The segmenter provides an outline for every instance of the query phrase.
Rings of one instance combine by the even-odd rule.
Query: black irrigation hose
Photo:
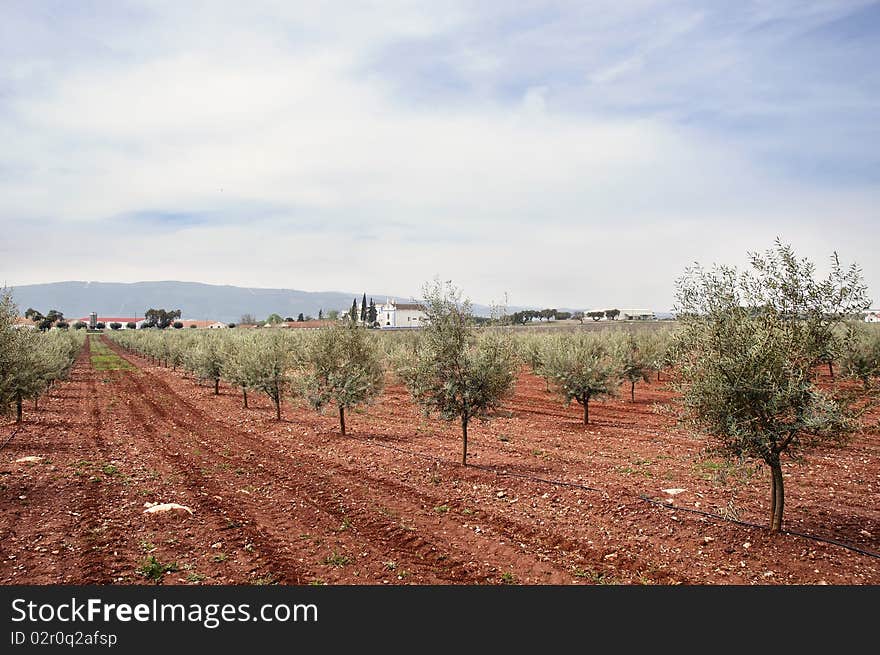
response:
[[[812,535],[809,534],[791,530],[783,530],[784,533],[816,541],[838,546],[852,551],[861,554],[871,557],[880,559],[880,553],[858,547],[847,543],[830,538]]]
[[[641,494],[637,495],[625,494],[630,497],[670,510],[687,512],[722,521],[746,527],[767,530],[766,526],[746,521],[735,519],[698,509],[672,505]],[[530,480],[552,485],[586,490],[609,495],[603,490],[583,484],[552,479],[521,473],[499,471],[491,466],[470,464],[469,467],[493,473],[498,476],[506,476]],[[873,558],[880,559],[880,553],[865,549],[837,540],[792,530],[783,530],[782,533],[836,546]],[[380,447],[438,462],[447,463],[447,460],[431,455],[377,442]],[[376,442],[375,438],[364,439]]]
[[[20,427],[16,427],[3,443],[0,445],[0,449],[4,448],[12,439],[21,428]]]
[[[638,497],[647,502],[668,508],[675,511],[683,511],[698,514],[712,518],[724,520],[733,523],[745,526],[766,530],[766,526],[753,523],[725,517],[698,509],[670,505],[643,495]],[[783,533],[804,538],[834,545],[871,557],[880,559],[880,553],[861,548],[835,539],[818,536],[791,530],[782,530]]]
[[[637,497],[645,502],[676,511],[690,512],[711,518],[725,521],[746,527],[756,528],[766,530],[766,526],[738,519],[734,519],[710,512],[693,508],[671,505],[668,503],[640,494]]]

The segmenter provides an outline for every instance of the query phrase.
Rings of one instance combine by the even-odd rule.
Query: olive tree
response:
[[[552,336],[545,344],[538,373],[569,403],[574,400],[583,406],[583,425],[589,424],[589,404],[592,399],[615,396],[620,382],[620,373],[617,361],[607,339],[596,333],[585,333],[581,332]]]
[[[873,378],[880,377],[880,327],[857,323],[849,326],[850,332],[841,359],[842,372],[846,376],[861,381],[865,390],[869,388]]]
[[[500,404],[501,400],[510,392],[515,382],[517,363],[516,350],[510,338],[496,334],[476,335],[473,326],[473,317],[470,301],[461,299],[461,292],[450,283],[433,282],[424,287],[424,302],[426,309],[427,323],[413,346],[412,356],[401,363],[398,372],[417,403],[428,413],[436,411],[445,421],[460,420],[462,435],[462,465],[467,466],[468,425],[472,418],[483,418]]]
[[[717,450],[726,456],[761,461],[771,470],[770,529],[777,532],[782,528],[784,504],[783,456],[796,457],[811,446],[840,440],[857,427],[848,401],[843,396],[816,386],[817,368],[828,351],[837,351],[841,332],[835,329],[840,322],[869,305],[860,270],[855,266],[844,269],[835,253],[829,275],[817,280],[813,262],[797,258],[791,247],[778,242],[764,254],[749,253],[750,267],[742,272],[727,266],[716,266],[710,272],[695,264],[677,282],[677,311],[681,328],[677,336],[678,389],[684,418],[698,430],[712,437]]]
[[[619,373],[622,380],[630,383],[631,401],[635,403],[634,386],[640,381],[649,382],[649,375],[652,369],[653,357],[652,349],[653,343],[642,335],[638,337],[631,332],[626,332],[616,336],[614,345],[615,349],[614,354],[618,364]]]
[[[251,355],[255,346],[256,336],[252,333],[244,333],[225,340],[223,346],[222,377],[242,389],[243,407],[248,409],[248,390],[256,384],[256,371],[253,362],[256,358]]]
[[[259,333],[244,339],[239,344],[244,363],[245,371],[242,378],[246,381],[246,386],[264,392],[273,403],[277,420],[282,420],[281,407],[284,396],[295,391],[294,385],[292,385],[294,369],[297,362],[298,346],[293,337],[283,330],[273,330]]]
[[[349,323],[322,330],[309,343],[305,352],[303,386],[306,397],[314,408],[320,410],[332,402],[338,410],[341,435],[346,435],[345,410],[369,401],[376,397],[383,389],[384,373],[379,345],[368,333],[366,327],[360,327],[353,323]]]
[[[195,342],[189,353],[189,366],[201,379],[213,382],[214,395],[219,395],[219,385],[222,375],[222,371],[224,351],[220,339],[211,334]]]

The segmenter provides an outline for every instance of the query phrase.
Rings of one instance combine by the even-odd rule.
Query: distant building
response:
[[[122,329],[129,329],[127,326],[128,323],[134,323],[137,329],[141,328],[146,319],[143,317],[112,317],[100,316],[94,312],[89,316],[76,319],[70,320],[71,325],[77,322],[85,323],[91,329],[95,329],[98,323],[103,323],[108,329],[111,323],[119,323]]]
[[[388,299],[385,304],[377,305],[377,321],[381,328],[416,328],[423,327],[427,321],[427,316],[424,305],[413,303],[399,303],[392,299]]]
[[[219,321],[191,319],[178,319],[183,324],[184,328],[190,328],[194,326],[201,329],[222,329],[228,327],[227,324]]]
[[[29,319],[24,317],[16,317],[12,325],[13,328],[24,329],[36,329],[36,323]]]
[[[880,309],[870,309],[865,312],[864,321],[870,323],[880,323]]]
[[[636,309],[621,309],[617,320],[656,320],[656,315],[652,310]]]

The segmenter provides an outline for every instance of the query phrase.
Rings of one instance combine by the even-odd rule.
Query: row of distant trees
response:
[[[64,329],[71,327],[76,330],[88,328],[85,322],[77,321],[70,325],[64,318],[63,312],[53,309],[44,314],[33,308],[29,308],[25,313],[25,318],[32,320],[40,331],[44,331],[54,328]],[[164,329],[169,328],[180,329],[185,327],[184,323],[178,320],[182,314],[181,309],[167,310],[163,308],[150,308],[144,313],[145,321],[141,324],[141,328],[153,328]],[[255,325],[278,324],[284,322],[303,322],[316,320],[313,316],[300,312],[295,319],[293,316],[283,317],[277,313],[270,314],[265,320],[259,321],[251,314],[243,314],[238,322],[242,325]],[[125,324],[118,322],[98,322],[95,327],[101,330],[105,329],[118,330],[123,328],[134,329],[138,326],[135,322],[129,322]],[[337,320],[339,316],[339,310],[330,310],[326,316],[327,320]],[[375,322],[376,310],[372,300],[370,306],[367,310]],[[325,320],[325,315],[323,308],[318,311],[317,320]],[[230,323],[228,327],[234,327],[236,323]]]
[[[77,321],[71,326],[65,319],[62,311],[52,309],[44,315],[34,308],[28,308],[25,312],[24,317],[34,322],[38,329],[45,332],[53,327],[63,329],[72,327],[76,330],[86,328],[87,324],[82,321]],[[173,325],[175,320],[181,317],[181,309],[170,310],[150,308],[145,313],[145,321],[141,326],[146,327],[156,327],[163,329]],[[99,330],[108,327],[112,329],[120,329],[124,326],[118,322],[112,322],[108,325],[103,322],[99,322],[95,325]],[[136,323],[128,322],[125,327],[132,329],[136,328]]]
[[[318,410],[332,403],[339,414],[340,428],[345,435],[346,410],[373,399],[381,390],[383,383],[382,356],[377,342],[361,327],[348,322],[338,322],[333,327],[308,333],[297,330],[264,330],[214,331],[191,335],[172,336],[155,331],[124,332],[113,334],[111,338],[125,347],[152,358],[156,362],[174,368],[181,367],[212,385],[215,394],[219,394],[220,380],[225,380],[241,389],[244,407],[248,407],[249,393],[256,392],[265,393],[273,402],[277,419],[281,418],[284,397],[304,398]]]
[[[303,312],[298,313],[296,317],[290,316],[283,317],[280,313],[272,313],[265,319],[261,320],[256,318],[253,314],[249,313],[241,314],[239,321],[239,325],[254,325],[258,326],[271,325],[276,325],[281,323],[306,322],[317,320],[338,320],[340,313],[338,310],[332,310],[325,312],[322,307],[318,312],[317,317],[311,315]],[[229,325],[234,327],[234,323]]]
[[[55,330],[48,332],[49,327],[63,322],[63,314],[53,311],[43,316],[31,309],[29,316],[38,326],[40,330],[26,330],[14,329],[18,312],[9,289],[0,289],[0,416],[14,414],[16,421],[21,423],[24,401],[31,400],[36,404],[39,397],[48,391],[55,381],[66,376],[83,344],[84,335],[64,330]]]
[[[64,314],[58,310],[52,309],[44,315],[38,311],[32,308],[28,308],[25,313],[25,318],[34,322],[40,331],[45,331],[53,327],[58,327],[64,329],[70,325],[64,320]]]
[[[616,320],[621,312],[617,309],[598,310],[586,312],[581,311],[575,312],[560,311],[556,309],[547,308],[539,310],[525,310],[519,311],[504,317],[501,322],[517,325],[522,325],[534,321],[567,320],[572,319],[577,320],[583,323],[587,318],[597,321],[604,318],[610,320]]]

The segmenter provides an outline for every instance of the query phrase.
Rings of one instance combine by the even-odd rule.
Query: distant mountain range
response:
[[[360,301],[363,292],[312,292],[290,289],[243,288],[234,286],[175,281],[120,283],[66,281],[62,282],[18,286],[13,288],[13,296],[21,314],[30,306],[43,313],[53,309],[61,310],[68,319],[83,317],[94,311],[104,316],[141,317],[148,308],[181,309],[183,318],[219,320],[225,322],[238,322],[243,314],[250,314],[261,320],[273,313],[295,317],[300,313],[316,317],[321,309],[326,313],[331,310],[346,311],[355,297]],[[391,297],[400,301],[411,301],[411,296],[367,292],[367,298],[373,298],[378,305]],[[474,304],[475,314],[489,316],[489,306]],[[523,307],[511,307],[508,311],[519,311]]]
[[[30,306],[44,313],[51,309],[57,309],[69,318],[83,317],[94,311],[103,316],[142,317],[148,308],[181,309],[183,318],[219,320],[225,322],[238,322],[242,315],[249,314],[261,320],[273,313],[295,317],[300,313],[315,316],[322,310],[347,310],[356,296],[359,303],[362,293],[312,292],[288,289],[264,289],[214,285],[191,282],[169,281],[122,283],[67,281],[53,283],[17,286],[13,288],[13,297],[22,314]],[[375,293],[371,296],[379,303],[388,297],[409,301],[409,297]]]
[[[141,317],[148,308],[182,309],[182,318],[238,322],[243,314],[250,314],[260,320],[273,313],[295,317],[300,313],[316,317],[321,309],[326,313],[331,310],[347,311],[356,297],[359,303],[363,292],[312,292],[290,289],[245,288],[227,285],[214,285],[194,282],[166,281],[123,283],[67,281],[13,287],[13,296],[21,314],[30,306],[43,313],[56,308],[70,319],[84,317],[94,310],[104,316]],[[367,298],[373,298],[378,305],[390,297],[404,302],[413,300],[408,295],[367,292]],[[490,316],[490,306],[474,303],[475,315]],[[507,310],[511,312],[527,309],[542,309],[535,306],[511,306]],[[578,311],[571,308],[559,307],[560,311]],[[670,315],[658,312],[659,319]]]

